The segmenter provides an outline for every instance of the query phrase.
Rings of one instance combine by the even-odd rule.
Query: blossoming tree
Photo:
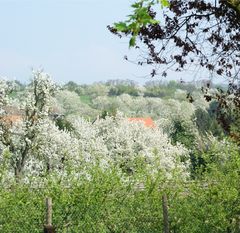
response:
[[[13,88],[9,86],[7,82],[2,79],[0,83],[1,87],[0,104],[0,141],[2,145],[2,148],[7,148],[11,154],[11,165],[14,172],[15,177],[19,178],[23,175],[25,167],[27,162],[31,156],[33,148],[33,142],[37,136],[36,129],[40,121],[48,117],[51,99],[56,89],[55,85],[47,74],[39,72],[34,72],[34,76],[32,81],[25,94],[24,100],[18,108],[21,113],[19,117],[22,119],[16,121],[12,120],[8,121],[5,119],[10,116],[6,109],[7,107],[12,105],[14,101],[10,98],[10,94]]]

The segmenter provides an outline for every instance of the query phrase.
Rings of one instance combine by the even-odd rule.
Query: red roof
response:
[[[10,124],[22,121],[23,119],[24,118],[20,115],[5,115],[7,116],[2,116],[0,120],[1,121],[3,121],[5,123]]]
[[[148,127],[155,128],[156,126],[153,121],[152,118],[148,117],[149,118],[128,118],[129,121],[135,121],[139,122],[137,121],[143,122],[146,127]]]

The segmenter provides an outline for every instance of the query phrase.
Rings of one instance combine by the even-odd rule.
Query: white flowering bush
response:
[[[135,171],[139,160],[143,161],[149,167],[149,171],[155,172],[160,170],[165,174],[170,175],[172,170],[177,169],[185,175],[187,174],[188,163],[181,163],[181,158],[185,158],[189,155],[187,151],[183,146],[179,145],[173,146],[166,135],[158,128],[149,128],[140,122],[131,122],[119,112],[116,117],[106,117],[106,119],[98,119],[92,124],[87,122],[82,119],[78,119],[73,123],[75,130],[75,135],[78,137],[84,156],[89,157],[94,161],[94,156],[99,156],[102,164],[105,159],[105,164],[111,163],[117,165],[126,171],[131,173]]]
[[[116,97],[100,96],[94,99],[93,102],[92,107],[96,109],[102,110],[106,110],[114,107],[125,114],[129,116],[136,116],[141,117],[150,116],[155,120],[159,120],[163,118],[168,119],[175,119],[177,118],[186,121],[190,122],[194,113],[197,108],[201,108],[205,109],[209,106],[207,105],[203,98],[198,97],[194,103],[189,103],[186,99],[186,93],[180,90],[176,92],[176,96],[181,95],[181,99],[164,99],[153,97],[144,97],[142,96],[134,97],[127,94],[123,94]],[[183,101],[183,96],[185,95],[185,101]]]
[[[88,105],[82,102],[79,95],[75,92],[73,92],[66,90],[62,90],[58,92],[56,96],[56,104],[63,114],[68,118],[75,118],[76,116],[80,117],[89,118],[93,118],[99,114],[99,111],[96,110],[92,108]]]
[[[0,105],[1,113],[0,111],[1,115],[3,112],[3,107],[7,102],[7,94],[8,94],[10,90],[9,90],[10,88],[6,81],[4,79],[0,79]]]
[[[36,127],[36,136],[33,142],[31,151],[32,157],[28,161],[26,165],[27,173],[33,175],[34,172],[36,176],[48,174],[52,172],[64,173],[65,168],[68,169],[70,165],[72,170],[74,169],[73,165],[81,163],[77,160],[81,157],[77,154],[80,152],[78,146],[78,141],[70,136],[68,131],[60,131],[56,125],[49,119],[45,119],[40,122]]]
[[[51,79],[49,75],[41,72],[35,72],[32,82],[26,89],[25,96],[22,97],[21,103],[16,104],[9,96],[10,88],[6,82],[2,81],[0,84],[4,91],[1,94],[1,109],[2,113],[5,117],[9,117],[9,112],[5,111],[6,107],[14,103],[19,112],[19,120],[10,120],[10,124],[2,119],[0,126],[0,135],[1,149],[9,151],[9,174],[11,174],[19,179],[28,180],[32,177],[43,177],[52,174],[62,177],[72,174],[77,177],[82,174],[87,175],[87,171],[89,167],[100,166],[102,170],[115,166],[119,168],[128,175],[134,173],[141,164],[152,174],[161,171],[165,177],[170,177],[173,172],[177,170],[185,177],[188,175],[188,151],[182,146],[178,144],[172,145],[167,137],[159,127],[153,128],[149,128],[140,122],[130,122],[124,114],[119,113],[114,117],[107,116],[106,119],[96,119],[93,124],[81,117],[76,118],[78,107],[80,113],[83,106],[78,95],[67,91],[60,91],[56,99],[54,99],[57,89],[55,84]],[[145,111],[153,113],[157,106],[162,106],[163,101],[159,99],[138,97],[138,99],[125,94],[117,97],[114,101],[122,108],[126,110],[129,106],[130,111],[140,113]],[[59,129],[51,118],[50,114],[54,106],[59,109],[66,109],[69,114],[69,119],[73,127],[73,131],[71,132]],[[160,109],[161,115],[168,114],[168,110],[165,106]],[[59,107],[57,101],[59,98],[62,105]],[[95,98],[95,104],[99,101]],[[177,103],[173,102],[178,109]]]
[[[91,122],[87,121],[82,118],[78,118],[73,121],[73,126],[75,130],[74,130],[73,134],[78,140],[79,148],[81,152],[84,161],[88,162],[93,164],[100,163],[104,166],[104,165],[109,164],[110,160],[108,153],[107,144],[106,146],[105,142],[102,137],[99,137],[98,130]]]

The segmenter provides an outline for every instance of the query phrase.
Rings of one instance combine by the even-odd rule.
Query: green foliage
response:
[[[218,123],[214,114],[209,114],[210,110],[208,111],[198,108],[195,112],[194,116],[193,116],[195,119],[196,125],[200,134],[205,135],[211,133],[215,136],[221,138],[223,134],[223,130]]]
[[[191,149],[195,141],[195,136],[191,130],[186,124],[186,123],[179,120],[174,120],[173,125],[173,130],[170,135],[170,137],[175,145],[178,142],[184,145],[186,148]]]
[[[193,181],[179,180],[177,174],[170,181],[166,181],[162,175],[149,176],[143,164],[139,164],[138,172],[129,178],[116,169],[103,170],[96,166],[89,170],[88,176],[78,180],[68,177],[68,186],[58,181],[50,181],[45,185],[41,187],[30,188],[29,185],[14,184],[8,189],[4,188],[0,190],[0,228],[2,233],[9,233],[42,232],[45,215],[45,197],[53,197],[53,224],[59,232],[103,232],[154,232],[163,232],[162,205],[161,197],[163,193],[167,194],[169,206],[169,216],[171,232],[189,233],[212,232],[220,233],[231,232],[239,233],[240,201],[240,187],[239,183],[240,175],[239,147],[230,145],[225,147],[224,153],[229,153],[230,157],[220,163],[216,163],[212,160],[208,164],[204,173],[201,172],[201,177]],[[205,154],[205,158],[211,158],[214,152],[220,156],[221,152],[217,147],[213,147],[211,153]]]
[[[86,233],[99,232],[157,232],[162,231],[162,223],[161,192],[158,191],[158,187],[156,181],[160,179],[152,179],[145,174],[144,190],[137,189],[137,183],[133,177],[129,182],[117,169],[103,171],[97,167],[89,171],[89,178],[83,178],[77,181],[68,180],[68,188],[58,182],[50,182],[46,185],[40,188],[31,188],[27,185],[20,185],[16,184],[9,189],[0,189],[0,228],[2,233],[9,233],[42,232],[44,222],[45,212],[44,202],[46,197],[52,197],[53,203],[53,225],[57,228],[57,232],[82,232]]]
[[[109,108],[102,111],[100,115],[100,118],[104,119],[108,116],[112,116],[115,117],[117,113],[117,108],[116,108],[113,106]]]
[[[78,88],[78,84],[72,81],[69,81],[68,83],[64,85],[64,88],[70,91],[76,91]]]
[[[233,99],[232,97],[230,98],[224,102],[223,100],[219,101],[212,101],[208,110],[209,114],[213,120],[213,126],[210,128],[214,131],[215,135],[217,133],[221,133],[229,136],[238,144],[240,144],[240,111],[236,104],[239,99],[238,97],[234,97]],[[223,108],[219,107],[224,103],[225,103],[225,108]]]
[[[17,232],[15,233],[34,232],[42,232],[43,221],[45,216],[44,215],[45,210],[44,209],[44,191],[40,190],[32,190],[27,186],[20,185],[12,186],[10,190],[0,189],[0,231],[4,233]]]
[[[172,90],[166,87],[162,86],[151,86],[153,87],[148,87],[144,93],[144,97],[151,97],[166,98],[170,98],[174,96],[175,90]]]
[[[115,86],[110,88],[108,95],[111,96],[118,96],[122,94],[128,94],[132,96],[139,96],[139,92],[137,88],[133,86],[127,85],[117,85]]]
[[[83,103],[90,105],[92,101],[90,96],[88,95],[81,95],[80,98]]]
[[[146,82],[145,86],[146,90],[144,92],[144,97],[157,97],[166,99],[173,98],[174,98],[175,91],[179,89],[182,90],[193,93],[192,92],[197,90],[197,89],[194,85],[190,84],[183,84],[179,82],[173,80],[166,83],[156,82],[152,81]]]
[[[64,130],[71,131],[74,129],[72,123],[64,117],[60,117],[55,120],[55,124],[57,125],[60,130]]]
[[[210,153],[205,153],[205,159],[211,161],[206,166],[205,172],[200,174],[200,179],[196,180],[185,186],[184,192],[177,198],[173,199],[171,212],[174,216],[172,227],[176,232],[239,232],[239,218],[240,208],[239,210],[240,202],[240,187],[238,181],[240,177],[239,170],[240,166],[239,151],[238,147],[231,145],[223,147],[226,149],[221,148],[221,152],[218,147],[213,148]],[[220,156],[222,160],[217,162],[212,159],[213,154],[218,154],[215,158]],[[226,157],[224,161],[224,156]]]
[[[154,18],[151,14],[150,8],[157,4],[159,4],[163,7],[167,7],[169,4],[167,0],[139,0],[132,4],[131,6],[133,10],[132,14],[127,17],[129,18],[125,21],[122,21],[114,24],[114,29],[119,32],[123,32],[131,34],[131,37],[129,41],[129,47],[131,47],[135,46],[136,42],[137,35],[138,35],[141,29],[141,28],[145,27],[150,24],[158,24],[159,22],[160,21],[154,19]]]

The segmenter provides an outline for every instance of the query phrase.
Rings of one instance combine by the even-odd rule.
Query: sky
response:
[[[124,60],[124,54],[134,58],[138,54],[132,49],[128,49],[128,38],[120,39],[112,34],[107,30],[107,26],[124,19],[130,12],[131,0],[0,0],[0,76],[10,79],[16,79],[22,82],[28,82],[31,77],[32,69],[42,69],[51,75],[55,81],[62,84],[71,81],[81,84],[86,83],[86,84],[113,79],[130,79],[140,83],[147,81],[151,78],[145,76],[150,74],[151,67],[141,67]],[[171,79],[177,78],[172,75]]]

